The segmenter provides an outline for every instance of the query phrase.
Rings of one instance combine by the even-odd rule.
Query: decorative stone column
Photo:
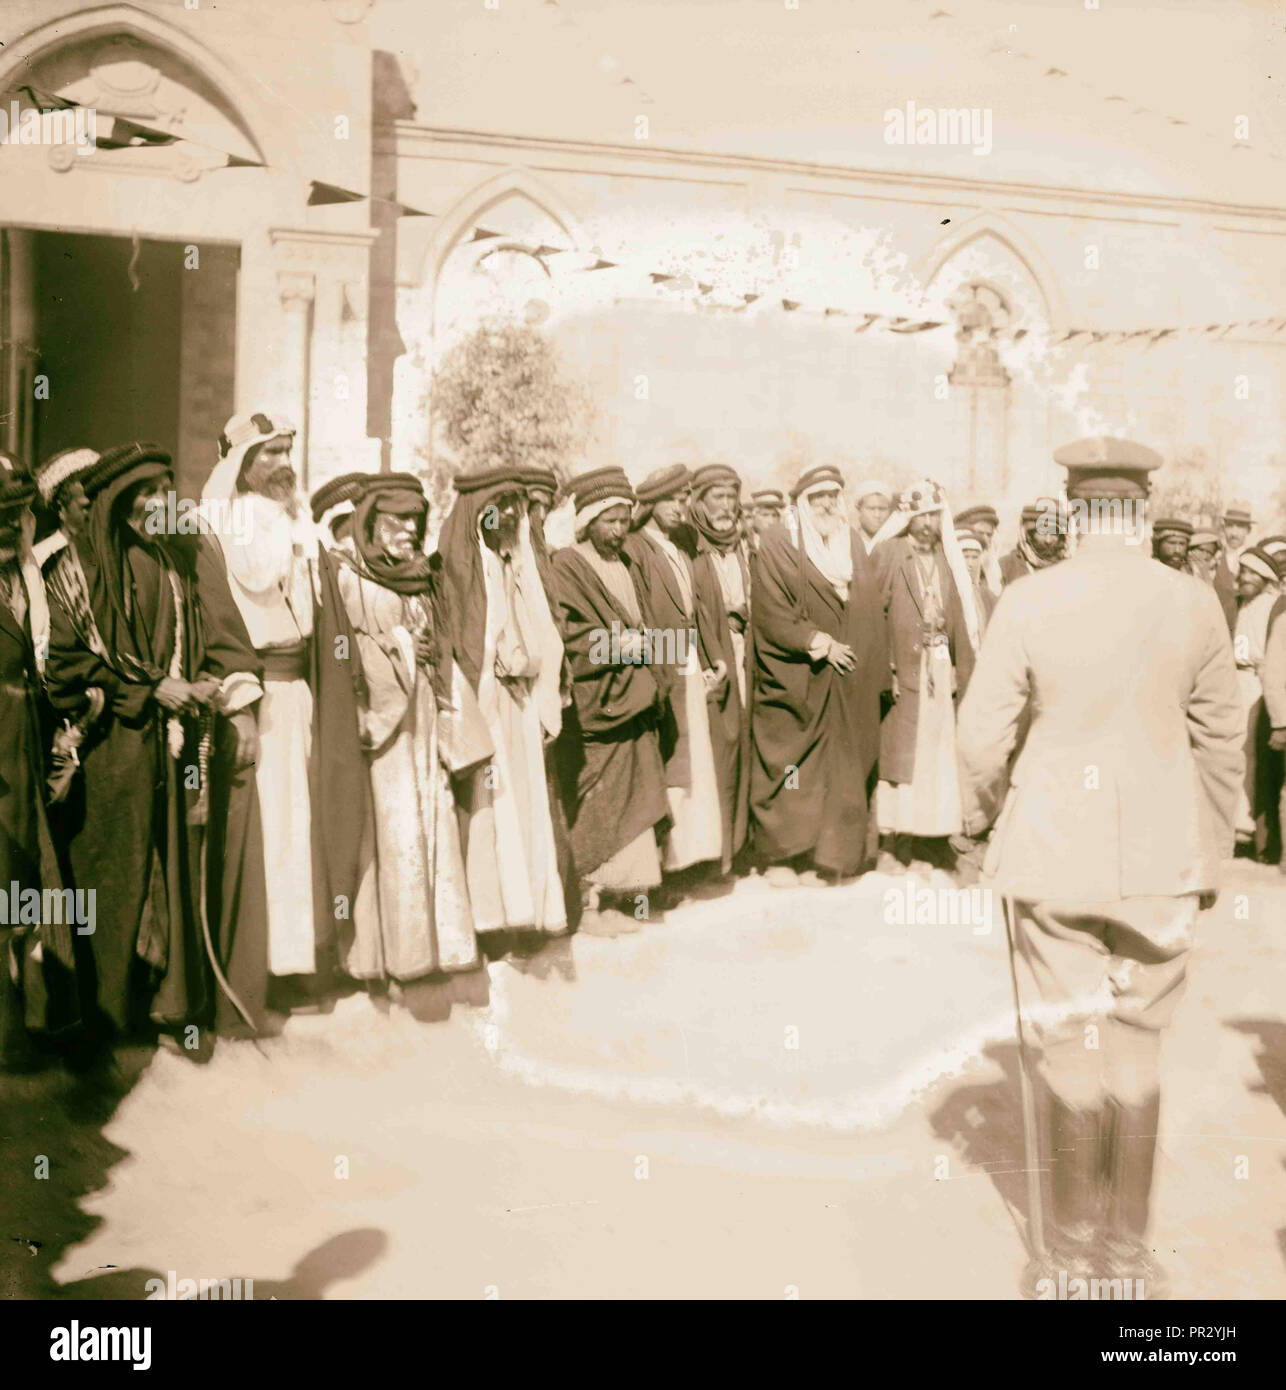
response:
[[[971,498],[1000,499],[1006,495],[1010,486],[1008,446],[1011,380],[999,357],[996,340],[1001,321],[1008,317],[1008,306],[992,288],[970,284],[955,305],[959,324],[957,358],[949,373],[955,419],[954,437],[961,442],[955,462],[957,486]]]
[[[294,463],[304,492],[311,490],[309,461],[312,334],[312,313],[315,294],[314,276],[305,273],[289,272],[278,275],[278,287],[284,311],[285,344],[281,364],[281,397],[283,406],[290,412],[298,431],[294,453]]]
[[[300,440],[297,455],[301,487],[311,492],[328,478],[345,471],[380,469],[380,441],[367,438],[367,333],[370,247],[378,233],[273,228],[270,232],[286,323],[283,399],[286,409],[299,409]]]

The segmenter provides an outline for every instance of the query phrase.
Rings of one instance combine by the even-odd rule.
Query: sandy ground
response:
[[[329,1015],[296,1017],[278,1040],[220,1045],[207,1065],[138,1048],[120,1053],[110,1071],[76,1078],[57,1070],[0,1081],[0,1289],[7,1297],[143,1297],[148,1278],[252,1278],[255,1298],[714,1298],[1013,1298],[1024,1255],[1020,1232],[1026,1202],[1011,1005],[1002,924],[915,926],[896,923],[883,894],[902,882],[870,876],[845,888],[774,891],[752,878],[726,897],[688,903],[630,938],[574,938],[450,987],[421,989],[409,1009],[348,997]],[[1165,1054],[1166,1090],[1154,1236],[1181,1297],[1286,1298],[1286,879],[1240,861],[1203,932],[1190,986]]]

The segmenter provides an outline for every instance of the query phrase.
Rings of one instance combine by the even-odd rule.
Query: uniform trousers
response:
[[[1050,1091],[1072,1109],[1091,1109],[1110,1097],[1125,1105],[1140,1105],[1159,1089],[1160,1032],[1169,1024],[1184,990],[1198,911],[1198,894],[1171,897],[1137,897],[1109,903],[1015,901],[1016,971],[1024,1023],[1029,1021],[1042,1049],[1038,1069]]]

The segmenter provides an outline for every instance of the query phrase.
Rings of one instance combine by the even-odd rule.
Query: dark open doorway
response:
[[[7,295],[15,348],[27,365],[21,390],[32,394],[30,420],[19,443],[33,464],[61,449],[86,445],[100,450],[133,439],[155,440],[173,454],[179,495],[196,496],[216,457],[215,440],[233,408],[239,251],[235,247],[65,233],[7,229]]]

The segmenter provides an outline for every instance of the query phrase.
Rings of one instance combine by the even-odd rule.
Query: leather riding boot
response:
[[[1067,1280],[1091,1278],[1095,1273],[1096,1242],[1103,1204],[1103,1191],[1100,1176],[1100,1135],[1105,1115],[1100,1107],[1081,1109],[1069,1106],[1045,1087],[1040,1102],[1041,1160],[1049,1175],[1049,1217],[1044,1255],[1033,1259],[1023,1275],[1022,1290],[1027,1297],[1049,1297],[1048,1288],[1058,1286],[1060,1271]]]
[[[1103,1235],[1103,1245],[1108,1277],[1137,1280],[1135,1296],[1152,1299],[1165,1298],[1169,1285],[1164,1272],[1153,1256],[1147,1237],[1160,1107],[1159,1089],[1140,1104],[1128,1105],[1112,1098],[1108,1103],[1109,1119],[1100,1156],[1106,1192],[1106,1212]]]

